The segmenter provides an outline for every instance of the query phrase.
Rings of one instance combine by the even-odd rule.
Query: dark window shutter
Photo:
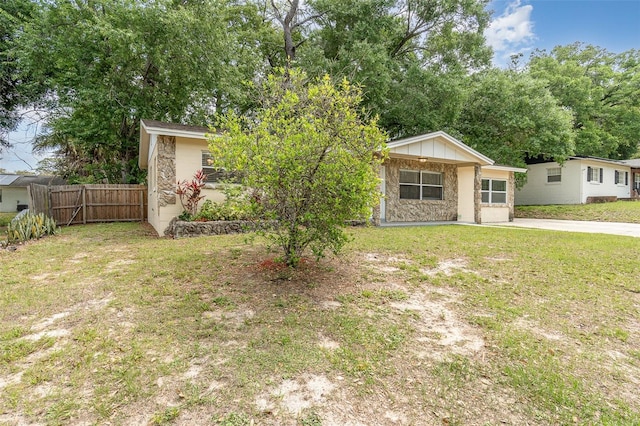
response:
[[[603,168],[600,168],[600,177],[599,182],[602,183],[603,183]]]
[[[617,184],[619,180],[619,173],[616,169],[614,172],[614,183],[616,183]]]
[[[587,182],[590,182],[591,180],[591,167],[588,167],[587,170]]]
[[[625,185],[628,185],[629,173],[627,172],[625,172]]]

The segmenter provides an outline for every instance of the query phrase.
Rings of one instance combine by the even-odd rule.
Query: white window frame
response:
[[[399,189],[403,186],[416,186],[420,188],[419,198],[405,198],[401,196],[402,191],[399,190],[398,195],[399,199],[408,200],[436,201],[440,201],[444,200],[444,174],[441,172],[436,172],[428,170],[416,170],[400,169],[399,171],[400,173],[398,177],[399,179]],[[402,182],[400,177],[402,172],[409,173],[417,173],[419,177],[419,183]],[[436,188],[440,188],[440,198],[424,198],[423,187]],[[440,177],[440,184],[438,185],[427,183],[423,183],[422,179],[424,174],[429,174],[436,175]]]
[[[497,204],[506,205],[508,198],[508,182],[506,179],[490,178],[483,178],[481,182],[481,201],[484,204]],[[494,190],[494,182],[504,182],[505,187],[505,191]],[[504,201],[494,201],[494,194],[504,194]],[[489,189],[486,190],[482,189],[482,185],[485,181],[489,181]],[[487,195],[488,201],[484,201],[482,198],[484,198],[484,195]]]
[[[560,167],[556,167],[552,168],[547,168],[547,183],[552,184],[560,184],[562,180],[562,168]]]
[[[614,175],[614,180],[616,185],[623,186],[627,186],[628,184],[628,176],[626,171],[620,170],[615,170]]]
[[[587,169],[587,181],[593,184],[599,184],[603,183],[603,178],[604,172],[602,167],[593,167],[589,166]],[[594,177],[595,174],[595,179]]]

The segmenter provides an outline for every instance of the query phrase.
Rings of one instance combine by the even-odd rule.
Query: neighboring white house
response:
[[[10,174],[0,174],[0,212],[16,212],[30,207],[30,202],[29,187],[32,183],[40,185],[61,185],[67,182],[61,178],[50,176],[33,176]]]
[[[444,132],[437,132],[389,142],[390,157],[380,169],[382,201],[372,214],[375,223],[436,221],[485,222],[504,222],[512,220],[514,212],[515,172],[526,172],[526,169],[494,165],[493,160],[476,151]],[[213,201],[222,201],[224,197],[217,182],[221,174],[208,165],[209,154],[206,135],[210,131],[205,128],[142,120],[140,131],[139,167],[148,170],[148,220],[160,236],[164,234],[173,218],[179,215],[184,210],[175,192],[177,181],[191,179],[196,171],[203,168],[210,178],[202,194]]]
[[[528,164],[527,182],[522,188],[516,191],[515,201],[517,205],[583,204],[603,198],[629,198],[631,194],[631,167],[624,162],[593,157],[584,157],[576,156],[570,158],[561,165],[555,162],[544,161]]]

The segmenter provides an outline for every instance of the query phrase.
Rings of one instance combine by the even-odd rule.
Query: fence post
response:
[[[49,217],[53,217],[53,213],[52,196],[52,188],[51,186],[47,186],[47,190],[46,203],[47,203],[46,207]]]
[[[86,207],[86,187],[84,184],[82,187],[82,202],[83,220],[83,224],[86,224],[87,222]]]
[[[144,222],[144,213],[145,215],[144,206],[144,190],[142,189],[139,191],[140,195],[140,214],[141,222]]]

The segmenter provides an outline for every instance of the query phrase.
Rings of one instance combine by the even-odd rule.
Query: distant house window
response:
[[[619,185],[628,185],[628,172],[617,170],[615,172],[615,183]]]
[[[603,170],[602,168],[594,167],[588,167],[587,170],[587,182],[603,183]]]
[[[557,168],[551,168],[547,169],[547,183],[554,183],[561,182],[561,170],[563,170],[559,167],[555,167]]]
[[[636,190],[640,191],[640,173],[634,173],[634,186]],[[1,200],[1,191],[0,193],[0,202]]]
[[[205,182],[210,183],[218,183],[222,182],[229,183],[240,183],[240,175],[235,172],[230,172],[226,170],[219,168],[215,168],[211,166],[212,162],[212,158],[209,151],[202,151],[202,162],[201,167],[206,176]]]
[[[431,200],[443,200],[443,177],[442,173],[426,171],[404,170],[400,170],[400,199]]]
[[[482,179],[482,189],[481,193],[482,197],[482,203],[497,204],[506,204],[507,200],[507,180],[489,179]]]

